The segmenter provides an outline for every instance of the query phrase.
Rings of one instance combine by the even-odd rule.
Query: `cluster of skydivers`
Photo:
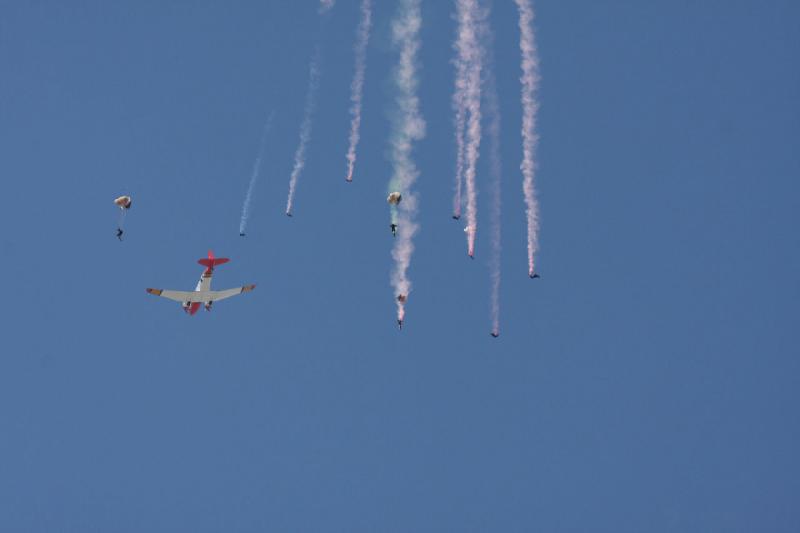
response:
[[[132,204],[132,200],[130,196],[125,195],[119,197],[114,200],[114,204],[118,206],[121,210],[120,220],[116,232],[116,236],[121,242],[124,231],[122,228],[125,214]],[[402,201],[402,195],[398,192],[391,192],[387,198],[387,202],[394,207]],[[396,236],[398,224],[393,222],[390,225],[390,229],[393,236]],[[406,294],[399,294],[396,299],[401,303],[405,303],[407,298]],[[529,277],[533,279],[540,278],[538,273],[530,272]],[[397,320],[399,329],[402,329],[403,322],[401,318]],[[489,334],[495,338],[499,337],[498,333],[494,331]],[[460,220],[460,215],[455,214],[451,217],[456,220]],[[245,236],[245,232],[240,232],[241,237]],[[292,217],[291,213],[287,211],[287,216]],[[474,259],[474,255],[470,254],[470,258]],[[469,231],[469,226],[464,231]]]

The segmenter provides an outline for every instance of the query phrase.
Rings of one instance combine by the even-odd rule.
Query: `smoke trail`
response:
[[[502,200],[501,196],[502,172],[502,164],[500,154],[500,131],[501,123],[495,78],[490,64],[486,76],[486,94],[487,114],[489,118],[488,130],[490,143],[489,154],[491,204],[490,219],[490,227],[491,253],[489,262],[490,274],[490,317],[492,324],[492,331],[493,335],[499,335],[500,323],[500,304],[499,295],[501,279],[500,263],[501,259],[501,212]]]
[[[346,181],[351,182],[356,158],[356,148],[360,138],[360,130],[363,90],[366,62],[366,49],[369,37],[371,22],[371,0],[362,0],[361,9],[361,17],[357,31],[357,39],[355,47],[355,71],[351,86],[351,105],[350,109],[351,119],[351,125],[349,139],[349,148],[346,156],[348,167]]]
[[[249,184],[243,206],[239,229],[240,235],[244,235],[245,233],[250,211],[250,207],[252,195],[260,169],[261,162],[265,148],[267,135],[271,127],[274,112],[271,112],[263,128],[257,157],[255,161]]]
[[[393,44],[399,48],[400,56],[394,75],[396,94],[397,115],[392,125],[391,148],[392,177],[389,184],[389,191],[396,190],[402,192],[403,200],[398,206],[392,208],[392,215],[399,228],[392,252],[395,263],[390,280],[396,296],[398,325],[402,326],[405,313],[405,300],[412,287],[407,272],[414,248],[413,237],[418,229],[415,219],[417,208],[417,196],[410,191],[419,174],[411,155],[413,143],[425,137],[426,124],[419,110],[417,66],[417,56],[421,45],[419,37],[421,22],[420,0],[400,0],[400,6],[392,27]]]
[[[520,167],[523,174],[523,190],[526,207],[528,242],[527,241],[529,276],[533,276],[535,272],[534,256],[538,249],[538,237],[539,225],[538,205],[535,195],[534,181],[536,164],[535,157],[535,151],[538,140],[538,136],[536,132],[536,115],[539,105],[536,99],[539,79],[539,63],[532,24],[534,15],[530,0],[515,0],[519,13],[520,47],[522,56],[521,95],[523,111],[522,127],[521,131],[523,140],[523,159]]]
[[[335,0],[320,0],[320,5],[319,12],[322,14],[326,13],[329,10],[334,7],[335,3]]]
[[[290,176],[289,189],[286,208],[286,214],[291,216],[297,180],[305,165],[305,155],[307,144],[311,136],[312,116],[314,111],[316,94],[319,78],[319,64],[321,55],[320,46],[317,44],[309,69],[309,84],[307,89],[303,120],[301,124],[299,139],[299,143],[296,150],[294,158],[294,165]]]
[[[459,11],[457,18],[459,23],[457,39],[453,46],[457,54],[454,60],[455,67],[454,88],[452,104],[455,113],[454,120],[454,127],[456,147],[456,166],[453,205],[453,217],[457,219],[461,217],[462,199],[462,185],[464,168],[464,136],[466,120],[465,98],[468,63],[465,56],[467,47],[463,41],[467,35],[462,29],[462,23]]]
[[[455,110],[454,127],[456,139],[456,163],[455,182],[453,204],[453,218],[459,219],[461,215],[462,201],[462,189],[464,158],[464,142],[465,118],[466,112],[463,103],[463,94],[459,94],[458,82],[461,78],[457,69],[456,82],[456,89],[453,96],[453,106]]]
[[[474,246],[477,227],[477,191],[475,181],[476,167],[481,139],[481,76],[483,56],[484,52],[478,40],[478,29],[483,23],[484,16],[478,5],[477,0],[457,0],[458,37],[455,45],[458,55],[454,99],[454,105],[458,106],[456,116],[457,151],[461,152],[463,146],[463,159],[457,154],[457,172],[463,168],[466,191],[466,201],[468,253],[470,257],[474,257]],[[465,141],[460,140],[463,134]],[[463,123],[466,115],[466,124]],[[460,185],[460,179],[456,182]]]

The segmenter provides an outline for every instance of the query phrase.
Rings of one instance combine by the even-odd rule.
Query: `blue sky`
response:
[[[491,15],[503,128],[502,337],[489,338],[487,230],[479,233],[475,262],[467,260],[462,229],[450,219],[454,160],[451,106],[453,10],[451,2],[423,2],[420,98],[428,136],[416,146],[421,231],[409,274],[414,284],[404,330],[397,332],[389,278],[391,241],[385,197],[392,104],[390,23],[396,3],[376,1],[368,54],[361,142],[354,183],[345,184],[349,92],[358,2],[340,0],[322,24],[315,2],[0,2],[0,247],[6,299],[0,310],[0,529],[11,531],[794,531],[799,519],[797,314],[800,133],[797,3],[786,1],[535,2],[542,71],[538,189],[541,211],[540,280],[528,280],[521,178],[518,32],[514,2],[495,0]],[[216,289],[257,282],[258,290],[190,318],[176,304],[146,295],[144,287],[191,289],[208,248],[233,260],[215,273]],[[323,43],[322,73],[306,168],[300,177],[292,220],[283,214],[313,48]],[[264,121],[276,111],[245,240],[238,237],[239,216]],[[123,244],[114,239],[117,213],[110,200],[124,192],[134,197]],[[478,163],[479,223],[488,230],[486,157]]]

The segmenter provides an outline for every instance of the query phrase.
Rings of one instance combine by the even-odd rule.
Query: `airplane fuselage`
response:
[[[193,291],[166,290],[147,287],[146,292],[153,295],[163,297],[180,303],[184,311],[188,314],[193,315],[203,306],[210,311],[214,302],[226,299],[247,292],[251,291],[255,288],[254,284],[232,288],[220,291],[211,291],[211,285],[212,275],[215,267],[229,262],[229,258],[215,258],[210,250],[208,257],[199,259],[198,263],[205,267],[197,284]]]
[[[207,267],[202,274],[195,288],[195,292],[207,291],[211,291],[211,284],[213,269],[209,267]],[[205,304],[206,310],[210,311],[212,302],[211,301],[205,302],[189,302],[183,302],[184,311],[193,316],[200,308],[201,304]]]

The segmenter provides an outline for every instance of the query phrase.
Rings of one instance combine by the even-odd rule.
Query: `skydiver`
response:
[[[289,211],[287,211],[286,214],[288,217],[292,217],[293,216],[291,212]]]
[[[118,228],[116,231],[116,237],[121,241],[122,241],[122,237],[123,233],[124,233],[122,229],[118,227]]]
[[[456,214],[452,215],[452,217],[454,220],[458,220],[460,219],[460,215]]]
[[[391,231],[393,236],[396,236],[397,228],[397,224],[393,223],[391,224],[390,225]]]
[[[537,273],[532,273],[528,276],[532,279],[540,278],[540,275]]]
[[[474,254],[470,253],[468,254],[470,258],[474,260]]]
[[[495,332],[491,332],[490,335],[494,338],[498,338],[499,336],[499,334]]]
[[[402,319],[398,319],[397,321],[398,325],[398,329],[401,330],[402,330],[403,321]]]

